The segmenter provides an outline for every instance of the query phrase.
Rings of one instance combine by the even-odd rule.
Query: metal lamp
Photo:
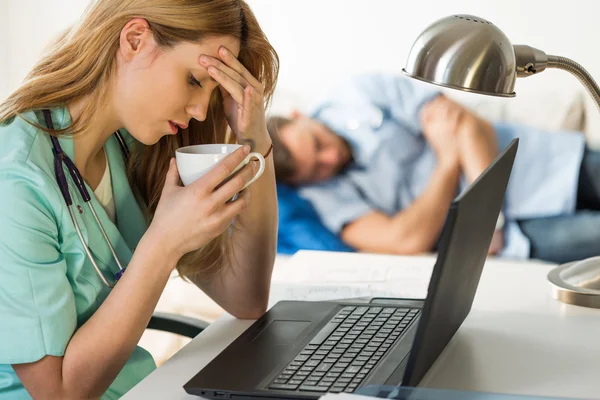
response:
[[[503,97],[515,97],[514,89],[516,78],[532,76],[550,68],[566,70],[578,78],[592,96],[596,104],[600,109],[600,89],[589,73],[579,64],[567,58],[549,55],[537,49],[524,45],[513,45],[502,31],[490,22],[482,18],[470,15],[454,15],[438,20],[429,26],[422,32],[413,45],[403,72],[412,78],[445,87],[473,93]],[[562,265],[552,270],[548,276],[554,297],[561,302],[589,307],[600,308],[600,256],[576,262]]]

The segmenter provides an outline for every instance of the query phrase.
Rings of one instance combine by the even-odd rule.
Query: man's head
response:
[[[279,117],[270,117],[266,126],[273,141],[274,160],[277,179],[283,182],[298,185],[321,182],[330,179],[339,173],[352,159],[351,148],[347,142],[322,123],[307,117],[297,112],[293,112],[289,118]]]

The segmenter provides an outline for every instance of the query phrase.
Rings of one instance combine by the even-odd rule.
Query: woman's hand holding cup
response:
[[[250,154],[249,146],[241,146],[229,154],[198,178],[184,187],[179,185],[180,176],[175,159],[171,160],[164,187],[152,222],[147,233],[158,236],[160,245],[174,261],[173,266],[186,253],[201,248],[228,229],[233,219],[248,207],[251,192],[242,190],[258,176],[259,168],[253,162],[244,162]],[[230,201],[237,193],[241,193],[234,201]],[[264,170],[264,158],[262,164]]]

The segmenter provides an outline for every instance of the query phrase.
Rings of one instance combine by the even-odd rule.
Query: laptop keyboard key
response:
[[[352,365],[346,369],[346,373],[350,373],[354,374],[358,373],[361,369],[360,366]]]
[[[268,387],[271,389],[276,390],[296,390],[298,387],[298,385],[282,384],[272,384]]]
[[[329,322],[324,326],[310,342],[309,344],[312,345],[319,345],[326,341],[327,339],[335,330],[339,325],[340,324]]]
[[[327,387],[310,385],[301,385],[298,389],[298,390],[303,391],[324,392],[325,392],[329,389]]]
[[[331,368],[333,364],[323,363],[318,366],[317,371],[322,372],[326,372]]]

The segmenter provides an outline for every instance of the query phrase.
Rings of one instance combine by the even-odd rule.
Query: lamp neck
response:
[[[548,56],[548,68],[554,68],[567,71],[573,75],[584,85],[599,109],[600,109],[600,88],[596,82],[586,69],[576,62],[568,58],[557,56]]]
[[[517,77],[528,77],[539,73],[543,71],[547,68],[561,69],[567,71],[576,77],[584,85],[600,110],[600,88],[590,74],[579,64],[574,61],[564,57],[548,55],[542,51],[526,45],[513,45],[516,61]]]

